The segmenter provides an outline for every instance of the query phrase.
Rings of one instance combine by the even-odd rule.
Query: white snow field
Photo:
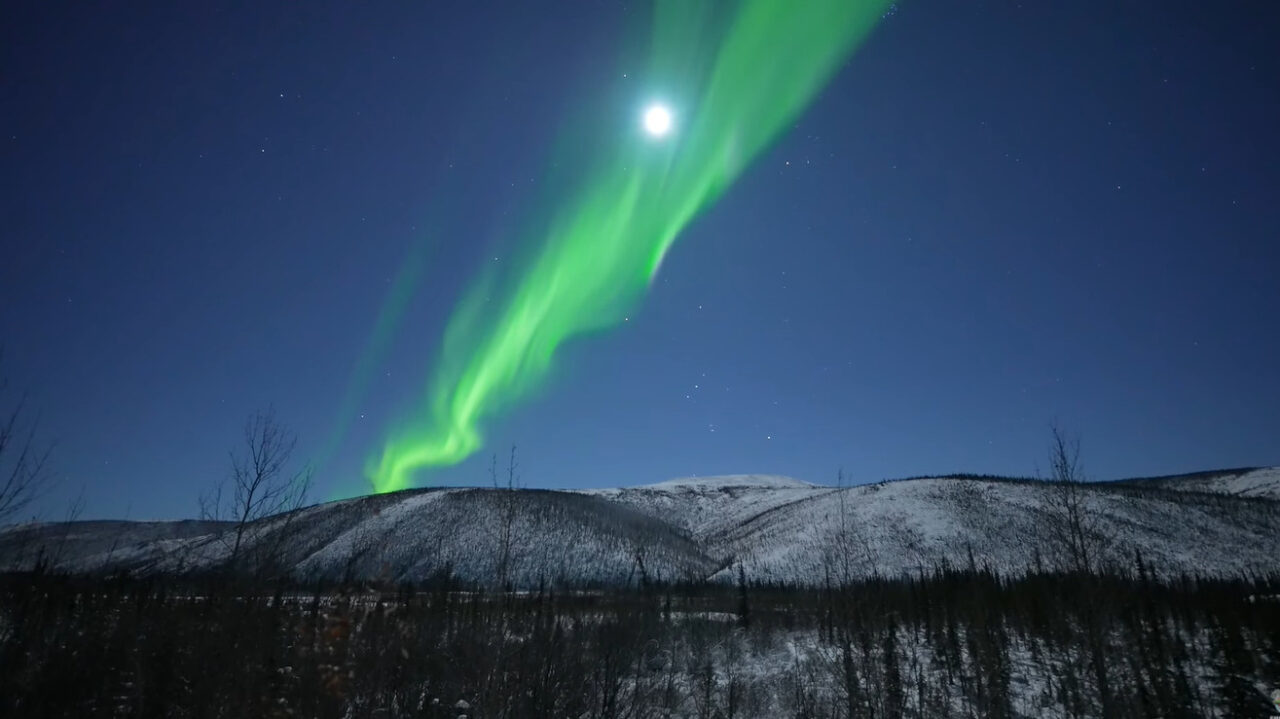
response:
[[[329,502],[254,524],[249,541],[292,569],[296,578],[377,582],[421,581],[446,573],[467,582],[492,583],[499,574],[516,586],[636,585],[648,581],[734,580],[740,568],[751,581],[817,585],[844,577],[913,574],[942,566],[978,566],[1013,575],[1056,564],[1061,554],[1047,528],[1060,510],[1054,484],[995,478],[924,478],[883,482],[840,489],[767,474],[681,479],[628,488],[565,491],[462,488],[422,489]],[[1280,468],[1213,472],[1082,485],[1084,501],[1105,562],[1131,568],[1139,553],[1148,567],[1165,574],[1229,576],[1280,571]],[[92,521],[19,525],[0,530],[0,570],[29,570],[37,563],[70,572],[126,571],[136,573],[183,571],[215,566],[228,555],[217,523]]]

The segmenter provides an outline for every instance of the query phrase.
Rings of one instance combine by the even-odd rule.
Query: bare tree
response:
[[[278,421],[273,408],[253,414],[245,424],[241,449],[230,452],[231,471],[229,476],[216,484],[210,493],[200,498],[201,518],[210,520],[229,522],[231,526],[219,536],[227,552],[227,565],[235,569],[243,561],[245,549],[255,544],[264,529],[262,520],[277,515],[287,515],[284,520],[286,525],[292,521],[292,514],[305,503],[311,480],[311,468],[290,469],[297,437]],[[284,536],[284,527],[276,527],[274,535]]]
[[[1088,508],[1088,499],[1097,492],[1084,487],[1087,480],[1080,461],[1080,443],[1078,437],[1067,438],[1056,423],[1051,425],[1050,468],[1053,485],[1047,525],[1050,539],[1067,569],[1085,575],[1100,571],[1113,539],[1108,533],[1099,515]],[[1083,647],[1078,661],[1090,669],[1090,677],[1099,697],[1103,716],[1117,716],[1106,657],[1106,646],[1109,629],[1106,617],[1098,613],[1097,589],[1092,582],[1087,582],[1084,589],[1089,599],[1083,602],[1082,620],[1087,649]]]
[[[512,557],[513,532],[518,507],[516,491],[519,487],[516,459],[516,447],[513,443],[510,451],[505,490],[499,486],[497,474],[497,453],[491,457],[490,476],[493,488],[501,494],[501,515],[498,528],[497,545],[497,587],[505,588],[510,580]]]
[[[851,489],[841,468],[837,477],[837,488],[835,492],[838,503],[838,527],[829,537],[824,549],[824,566],[829,579],[834,579],[838,587],[846,587],[862,576],[878,574],[877,556],[864,529],[848,504],[848,494]]]
[[[1049,453],[1051,491],[1047,514],[1046,528],[1049,539],[1064,565],[1070,570],[1087,573],[1099,570],[1109,541],[1099,516],[1089,509],[1088,500],[1093,493],[1085,485],[1087,480],[1080,462],[1080,443],[1077,437],[1067,437],[1056,423],[1051,428],[1052,436]]]
[[[55,568],[59,566],[63,558],[65,549],[72,534],[73,525],[78,522],[86,506],[84,497],[85,489],[82,485],[77,496],[68,503],[61,523],[61,532],[58,542],[53,549],[52,554],[47,559],[49,566]]]
[[[49,488],[54,479],[48,462],[53,446],[37,440],[38,417],[30,418],[24,393],[10,410],[0,410],[0,525],[13,519]],[[7,403],[8,380],[0,380],[0,402]]]

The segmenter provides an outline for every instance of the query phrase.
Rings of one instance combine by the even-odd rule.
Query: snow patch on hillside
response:
[[[766,475],[730,475],[726,476],[679,479],[648,485],[618,489],[590,490],[586,492],[630,507],[675,526],[698,540],[722,532],[726,529],[787,504],[835,490],[786,477]]]
[[[1200,481],[1184,481],[1184,488],[1247,497],[1260,497],[1280,500],[1280,466],[1247,471],[1241,474],[1231,475]]]
[[[776,475],[725,475],[705,477],[692,477],[678,478],[656,483],[627,488],[670,491],[686,490],[693,491],[713,490],[726,488],[785,489],[815,489],[816,485],[789,477]]]

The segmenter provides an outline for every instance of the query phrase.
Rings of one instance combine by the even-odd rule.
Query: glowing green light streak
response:
[[[374,373],[387,353],[400,322],[421,278],[425,264],[427,243],[424,239],[413,243],[390,285],[369,337],[352,370],[351,377],[342,398],[337,417],[326,441],[312,465],[318,470],[326,466],[341,444],[366,394]]]
[[[886,9],[883,0],[744,0],[726,26],[718,29],[707,6],[687,0],[660,0],[655,15],[653,74],[658,79],[701,90],[697,104],[675,104],[673,136],[658,140],[636,136],[597,171],[580,195],[552,220],[541,249],[507,297],[495,298],[479,287],[462,300],[446,331],[441,360],[428,389],[430,399],[412,419],[396,429],[367,470],[377,492],[407,488],[414,470],[457,464],[482,446],[481,422],[531,392],[548,373],[555,350],[569,337],[615,325],[638,302],[680,230],[725,191],[747,164],[801,112]]]

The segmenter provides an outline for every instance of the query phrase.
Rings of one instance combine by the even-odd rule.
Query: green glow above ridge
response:
[[[427,239],[423,237],[412,243],[383,299],[380,310],[366,343],[353,368],[334,423],[313,464],[316,468],[323,468],[336,453],[357,414],[360,404],[364,399],[374,374],[386,355],[411,298],[416,290],[426,263]]]
[[[588,177],[586,184],[553,215],[541,243],[505,294],[481,282],[462,299],[447,326],[441,355],[420,408],[391,432],[380,454],[365,468],[376,492],[394,491],[410,486],[415,471],[458,464],[483,446],[481,423],[535,390],[547,375],[556,351],[567,338],[616,325],[638,304],[679,232],[722,194],[752,160],[800,114],[885,11],[887,0],[743,0],[727,18],[715,18],[710,5],[686,0],[659,0],[655,9],[650,80],[683,89],[677,98],[637,98],[637,103],[661,102],[671,113],[671,128],[660,137],[645,136],[637,110],[636,123]]]

